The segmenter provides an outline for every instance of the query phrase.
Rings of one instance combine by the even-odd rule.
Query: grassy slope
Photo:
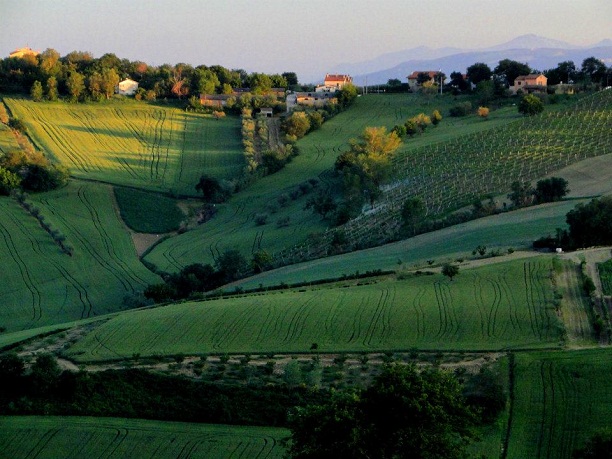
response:
[[[276,428],[210,425],[110,418],[52,417],[23,417],[0,417],[0,447],[3,457],[20,458],[73,458],[96,457],[119,458],[174,458],[181,457],[215,459],[234,457],[239,458],[256,457],[283,458],[284,450],[279,441],[288,435],[288,430]]]
[[[75,177],[180,194],[198,195],[194,187],[203,172],[219,178],[234,178],[241,172],[244,162],[240,140],[239,121],[235,116],[217,120],[171,108],[127,101],[123,103],[93,104],[37,103],[24,99],[4,98],[5,102],[13,114],[24,120],[34,141],[50,155],[68,167]]]
[[[307,198],[303,197],[271,214],[266,225],[256,226],[254,222],[254,214],[267,212],[268,203],[274,203],[281,194],[289,192],[299,184],[311,178],[319,178],[322,182],[320,187],[325,188],[329,173],[338,155],[348,147],[348,140],[359,136],[366,126],[385,126],[389,129],[415,114],[422,112],[431,113],[436,107],[443,110],[455,102],[450,98],[425,100],[415,95],[400,94],[396,95],[374,95],[358,98],[353,107],[325,123],[319,130],[310,134],[298,142],[300,154],[280,172],[264,178],[232,198],[228,203],[218,206],[219,212],[215,219],[190,232],[164,242],[147,255],[146,260],[153,263],[163,270],[175,271],[193,262],[213,263],[213,253],[226,248],[235,248],[248,258],[253,250],[262,249],[272,253],[302,241],[310,233],[326,230],[328,224],[303,208]],[[515,112],[505,109],[494,113],[490,123],[483,123],[474,118],[444,120],[439,126],[421,137],[407,142],[403,149],[415,148],[421,145],[448,139],[466,132],[477,132],[494,128],[516,119]],[[287,228],[277,228],[275,222],[282,217],[290,217],[291,223]]]
[[[342,283],[334,287],[293,290],[199,302],[192,302],[120,314],[91,332],[67,351],[70,356],[79,361],[100,360],[131,357],[136,352],[143,356],[165,354],[307,352],[315,341],[321,352],[405,350],[413,348],[439,350],[495,350],[514,348],[557,346],[561,337],[561,329],[553,310],[548,306],[552,296],[549,274],[551,267],[550,257],[514,261],[462,271],[452,282],[440,275],[413,277],[404,280],[386,279],[370,284],[343,288]]]
[[[0,155],[4,154],[11,150],[15,150],[20,148],[18,143],[15,138],[11,130],[7,125],[0,123]]]
[[[599,428],[610,427],[609,417],[612,409],[610,370],[612,366],[612,352],[608,349],[526,354],[517,354],[515,371],[516,379],[514,391],[516,399],[513,412],[507,458],[570,458],[572,450],[582,446],[583,442]]]
[[[176,200],[160,194],[131,189],[120,187],[115,187],[114,190],[116,200],[120,210],[121,217],[128,227],[137,232],[150,233],[164,233],[177,230],[184,219],[185,215],[177,205]]]
[[[42,229],[36,219],[26,213],[15,201],[8,198],[0,198],[0,252],[3,263],[3,281],[0,285],[0,301],[4,307],[0,310],[0,323],[10,331],[55,324],[120,310],[124,296],[142,291],[149,283],[159,282],[159,278],[150,272],[139,262],[130,239],[114,208],[111,186],[73,182],[65,188],[41,195],[30,196],[29,201],[34,203],[52,226],[66,236],[66,243],[74,247],[73,257],[62,253],[49,234]]]

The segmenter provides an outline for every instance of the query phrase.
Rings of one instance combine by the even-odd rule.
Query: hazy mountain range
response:
[[[500,60],[507,58],[528,64],[531,68],[541,71],[556,67],[559,62],[572,61],[579,67],[585,58],[592,56],[602,60],[608,65],[612,65],[612,39],[607,39],[589,46],[578,46],[565,42],[531,34],[518,37],[505,43],[482,49],[463,49],[451,47],[433,49],[423,46],[396,52],[388,53],[367,61],[356,63],[340,64],[329,72],[352,75],[356,85],[373,85],[386,83],[389,79],[396,78],[406,83],[406,77],[414,71],[435,70],[442,70],[447,76],[454,71],[465,73],[467,67],[477,62],[484,62],[493,69]]]

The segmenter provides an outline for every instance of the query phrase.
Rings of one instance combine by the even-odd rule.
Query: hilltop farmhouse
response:
[[[515,94],[520,90],[525,93],[540,92],[546,92],[547,88],[547,78],[542,74],[530,74],[528,75],[523,75],[519,76],[515,79],[512,87],[510,87],[511,92]]]
[[[340,90],[345,86],[353,83],[352,77],[348,75],[338,74],[326,74],[323,85],[318,85],[315,89],[316,92],[334,92]]]
[[[39,52],[32,49],[28,47],[23,47],[25,48],[20,48],[15,50],[9,54],[9,58],[22,58],[30,56],[36,57],[40,54]]]
[[[428,82],[432,84],[436,83],[436,79],[440,72],[436,71],[426,70],[428,71],[414,71],[407,77],[410,90],[415,91],[421,87],[423,83]],[[421,82],[419,82],[419,75],[423,75],[429,78],[424,81],[422,80],[426,77],[421,77]]]

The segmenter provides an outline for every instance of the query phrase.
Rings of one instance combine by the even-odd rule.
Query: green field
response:
[[[0,156],[12,150],[17,150],[20,148],[18,143],[11,129],[7,125],[0,123]]]
[[[45,152],[67,167],[74,177],[182,195],[197,195],[195,187],[201,175],[205,174],[222,179],[234,178],[241,174],[244,163],[240,134],[239,120],[234,116],[218,120],[169,107],[135,102],[96,104],[38,103],[24,99],[4,98],[4,102],[15,116],[23,120],[34,143]]]
[[[366,126],[385,126],[390,129],[408,117],[423,111],[429,113],[437,108],[443,109],[455,103],[451,98],[425,100],[415,95],[400,94],[396,95],[371,95],[358,98],[351,108],[324,123],[320,129],[309,134],[297,143],[300,153],[282,170],[272,175],[265,177],[233,197],[229,202],[217,206],[219,212],[213,220],[192,231],[162,242],[145,259],[165,271],[174,272],[191,263],[212,263],[219,252],[226,248],[235,248],[248,258],[252,252],[261,249],[273,253],[277,253],[302,241],[310,234],[325,231],[330,224],[304,209],[307,195],[291,201],[282,207],[274,206],[279,196],[290,193],[301,183],[312,178],[320,180],[319,189],[327,189],[330,173],[337,156],[349,146],[349,139],[358,137]],[[475,117],[445,120],[436,128],[419,138],[407,141],[405,148],[432,143],[468,132],[485,131],[517,119],[516,114],[505,109],[492,116],[491,123],[478,123]],[[269,213],[268,224],[256,226],[254,219],[257,213]],[[280,228],[275,224],[278,220],[287,217],[291,220],[288,226]]]
[[[71,182],[67,187],[49,193],[31,196],[28,201],[38,208],[49,224],[66,237],[65,243],[74,248],[72,256],[62,252],[59,247],[35,219],[10,198],[0,198],[0,257],[3,261],[3,273],[0,285],[0,324],[11,331],[38,327],[91,317],[123,309],[124,297],[141,293],[148,284],[159,282],[159,278],[146,269],[138,260],[133,244],[114,207],[111,186],[88,183]]]
[[[596,430],[610,426],[610,415],[612,408],[610,369],[612,368],[612,352],[608,349],[524,354],[516,354],[515,381],[514,393],[515,397],[507,454],[507,458],[562,459],[571,457],[571,452],[582,445]]]
[[[452,282],[441,275],[413,277],[403,280],[387,279],[375,283],[344,288],[342,283],[333,288],[317,288],[274,292],[198,302],[191,302],[120,314],[91,332],[67,351],[70,357],[78,361],[92,361],[129,358],[135,353],[145,356],[160,355],[218,353],[263,353],[308,352],[312,343],[317,343],[320,352],[407,350],[413,348],[428,350],[491,350],[559,346],[563,330],[551,306],[552,290],[550,279],[551,258],[543,257],[515,261],[463,271]]]
[[[275,428],[196,424],[110,418],[54,417],[0,417],[0,456],[14,459],[25,458],[72,458],[76,459],[97,457],[134,459],[141,458],[192,458],[221,459],[282,458],[285,451],[279,442],[289,434],[285,429]]]
[[[114,192],[120,211],[121,217],[128,227],[137,232],[150,233],[164,233],[177,230],[185,216],[178,206],[176,200],[159,194],[121,187],[115,187]]]

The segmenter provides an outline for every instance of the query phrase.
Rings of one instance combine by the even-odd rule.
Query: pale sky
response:
[[[28,45],[39,52],[52,47],[63,56],[74,50],[89,51],[97,58],[107,52],[131,60],[140,60],[152,65],[187,63],[193,65],[222,65],[229,68],[242,68],[250,72],[280,73],[294,70],[303,83],[322,79],[326,70],[342,63],[353,63],[371,59],[383,54],[425,45],[434,48],[444,47],[479,48],[499,44],[529,33],[581,45],[590,45],[612,36],[612,0],[290,0],[0,0],[0,57],[6,57],[14,49]]]

